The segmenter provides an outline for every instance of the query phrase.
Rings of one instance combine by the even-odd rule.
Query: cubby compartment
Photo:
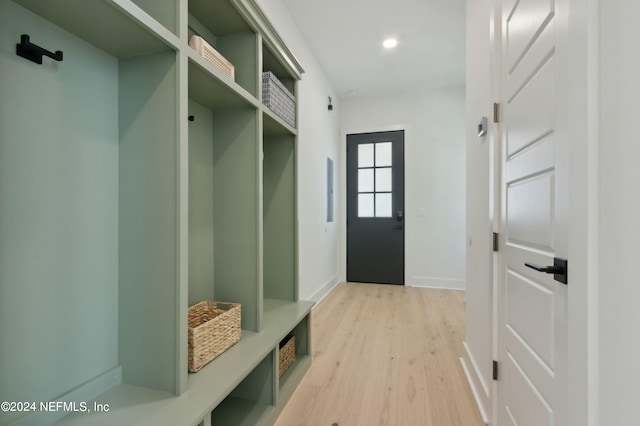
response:
[[[0,360],[0,398],[4,401],[54,401],[64,397],[87,401],[123,382],[172,393],[176,392],[178,329],[176,323],[176,236],[177,54],[160,38],[150,37],[153,54],[138,50],[135,56],[105,48],[83,37],[95,34],[76,30],[69,17],[69,29],[56,26],[61,11],[75,3],[83,14],[82,2],[21,2],[34,8],[32,12],[13,2],[2,0],[0,4],[0,141],[0,234],[0,330],[2,353]],[[16,55],[16,45],[22,34],[30,34],[31,41],[49,50],[65,52],[61,63],[45,56],[41,65]],[[139,25],[102,2],[88,2],[106,14],[98,26],[115,32],[104,20],[112,20],[111,24],[134,28]],[[17,419],[17,413],[0,413],[0,425]],[[34,419],[43,417],[43,412],[26,415]]]
[[[266,43],[263,43],[262,49],[263,63],[263,68],[261,74],[266,73],[271,73],[272,75],[261,77],[261,99],[265,113],[270,119],[266,126],[267,132],[281,133],[281,130],[274,127],[275,122],[290,134],[295,134],[295,124],[297,121],[296,86],[296,80],[287,68],[270,49]],[[265,90],[269,90],[269,94],[265,95]],[[274,76],[276,81],[272,80]]]
[[[278,299],[292,301],[297,300],[297,271],[296,264],[297,242],[295,165],[296,161],[296,139],[294,135],[288,134],[284,131],[271,133],[265,130],[263,145],[263,256],[264,260],[263,277],[264,297],[268,299]],[[265,122],[270,122],[275,127],[274,121],[270,118],[265,118]],[[269,125],[265,124],[264,129],[270,129]]]
[[[259,87],[258,80],[258,35],[241,15],[230,0],[188,0],[189,7],[188,28],[187,34],[189,38],[194,35],[200,36],[227,60],[232,63],[235,69],[235,82],[255,98]]]
[[[213,184],[214,180],[213,159],[213,114],[211,110],[190,99],[188,111],[193,121],[189,122],[188,132],[189,136],[189,252],[188,306],[193,305],[204,300],[214,300],[214,234],[213,219],[214,197]]]
[[[296,79],[293,78],[290,71],[273,52],[269,45],[264,42],[262,47],[263,67],[262,72],[272,72],[283,84],[291,93],[295,94],[295,85]]]
[[[310,314],[302,319],[290,333],[295,337],[295,362],[287,369],[283,375],[279,377],[279,390],[287,400],[308,368],[311,362],[310,333]]]
[[[121,60],[119,64],[119,132],[120,136],[119,157],[119,322],[119,356],[123,369],[123,382],[179,394],[178,373],[180,364],[177,348],[182,331],[176,313],[181,302],[177,297],[179,237],[177,230],[178,181],[177,134],[178,121],[176,97],[177,77],[176,52],[170,51]]]
[[[130,0],[136,5],[142,9],[153,18],[174,34],[177,34],[177,17],[176,15],[178,8],[177,2],[180,0]]]
[[[224,400],[224,401],[215,408],[211,415],[212,425],[225,425],[252,426],[264,423],[264,419],[270,417],[274,410],[275,398],[273,383],[275,379],[274,372],[274,352],[272,351],[248,374]]]
[[[298,131],[263,106],[260,98],[261,64],[274,71],[294,90],[302,70],[253,0],[0,0],[0,236],[0,378],[0,401],[96,402],[110,411],[73,412],[0,413],[0,424],[33,425],[182,425],[223,417],[239,424],[272,424],[310,363],[308,325],[312,302],[299,301],[297,286],[296,148]],[[187,373],[187,307],[205,299],[242,304],[242,338],[195,374]],[[188,34],[201,34],[237,68],[234,82],[188,47]],[[45,56],[40,65],[15,54],[23,35],[46,50],[63,52],[62,62]],[[296,362],[279,380],[277,367],[279,342],[291,331],[296,337]]]
[[[258,126],[258,112],[254,107],[210,109],[192,99],[189,104],[189,113],[194,119],[189,125],[189,253],[189,305],[204,300],[215,300],[242,304],[242,329],[257,331],[260,313],[259,244],[258,217],[259,207],[257,130]]]

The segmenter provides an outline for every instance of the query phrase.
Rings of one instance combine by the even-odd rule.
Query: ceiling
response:
[[[371,96],[410,92],[423,88],[431,88],[464,84],[465,74],[465,0],[283,0],[339,97]],[[398,40],[398,46],[390,50],[383,48],[382,41],[390,36]]]

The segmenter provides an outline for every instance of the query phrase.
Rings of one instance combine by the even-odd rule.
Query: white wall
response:
[[[466,173],[466,221],[467,243],[466,275],[467,279],[466,316],[466,338],[464,344],[465,351],[462,358],[464,367],[485,422],[490,416],[491,410],[490,404],[492,383],[491,366],[493,355],[493,323],[492,242],[493,221],[491,205],[491,146],[494,142],[495,128],[492,122],[492,111],[493,97],[491,89],[491,16],[493,0],[475,0],[467,3],[467,48],[466,53],[467,73],[466,96],[466,128],[467,150]],[[488,134],[481,138],[477,137],[477,124],[483,116],[488,118]]]
[[[598,316],[599,421],[599,425],[640,425],[640,392],[637,387],[640,382],[640,338],[638,332],[640,321],[640,279],[638,274],[640,230],[640,146],[638,132],[638,115],[640,111],[640,56],[632,46],[640,37],[640,28],[637,24],[637,18],[640,14],[640,3],[623,0],[600,0],[599,116],[599,249],[599,291],[597,304]]]
[[[299,105],[298,188],[299,242],[299,295],[302,300],[318,300],[325,296],[340,280],[339,267],[339,251],[340,195],[337,184],[334,196],[334,222],[326,223],[326,168],[327,156],[334,160],[334,182],[338,182],[337,167],[340,161],[338,113],[340,107],[337,96],[285,6],[281,0],[258,0],[258,3],[287,45],[302,64],[305,71],[299,84]],[[334,112],[327,111],[328,97],[333,97]]]
[[[465,134],[464,125],[465,89],[461,86],[391,96],[377,97],[343,98],[339,109],[342,135],[342,152],[346,152],[346,134],[401,129],[405,129],[405,255],[405,284],[417,286],[463,289],[465,285]],[[342,184],[345,185],[344,162],[341,167],[343,174]],[[425,216],[419,216],[418,209],[425,211]]]

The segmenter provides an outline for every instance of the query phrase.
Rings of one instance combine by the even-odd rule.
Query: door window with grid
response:
[[[371,217],[387,218],[392,217],[392,202],[393,198],[392,185],[392,142],[378,142],[380,143],[358,144],[358,217],[362,218]]]

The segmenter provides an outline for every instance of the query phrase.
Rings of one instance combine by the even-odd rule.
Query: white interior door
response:
[[[499,370],[497,408],[498,425],[539,426],[566,425],[567,383],[567,285],[554,280],[554,275],[532,269],[524,263],[546,266],[554,265],[554,257],[566,258],[567,252],[567,159],[565,154],[567,146],[563,128],[566,108],[564,31],[566,26],[565,0],[502,0],[501,85],[502,184],[501,229],[502,236],[499,259],[498,332],[498,352]]]

